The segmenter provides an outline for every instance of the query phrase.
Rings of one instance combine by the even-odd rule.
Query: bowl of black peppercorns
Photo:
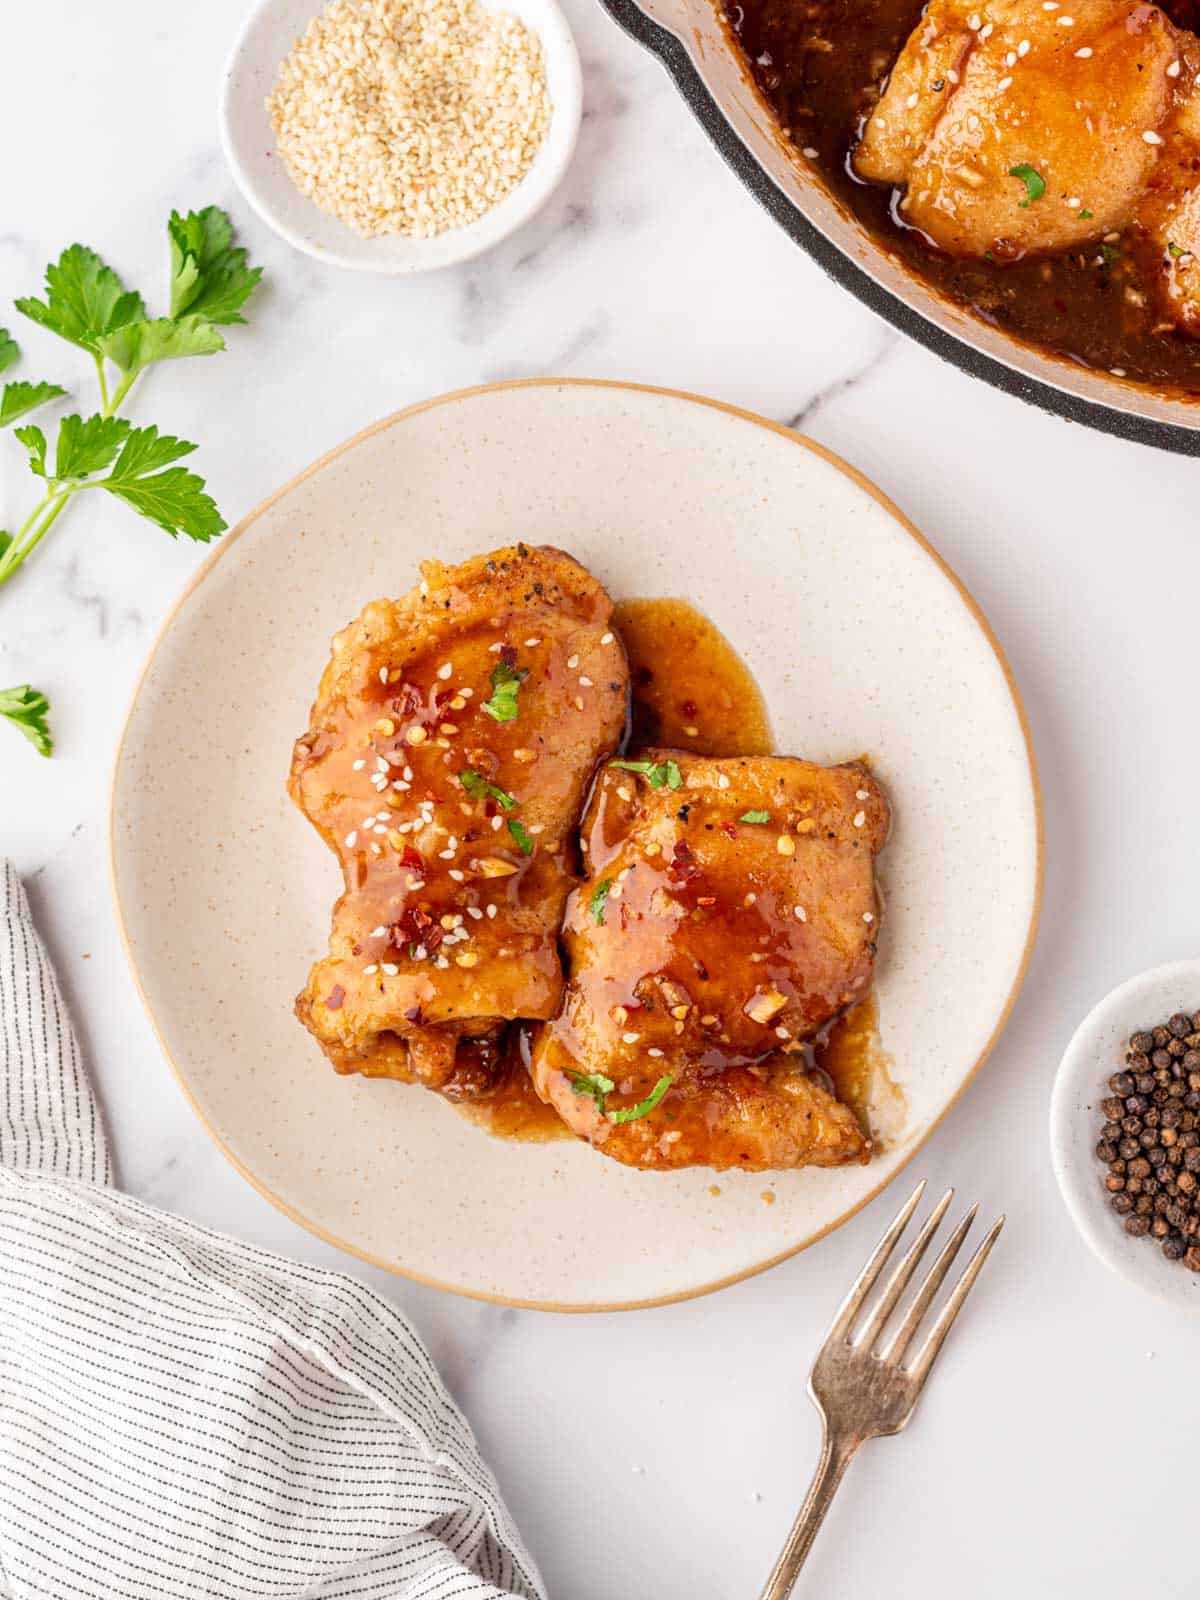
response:
[[[1156,968],[1121,985],[1097,1005],[1077,1030],[1066,1051],[1053,1090],[1050,1118],[1051,1151],[1061,1192],[1076,1226],[1098,1257],[1123,1276],[1163,1298],[1200,1309],[1200,959]]]

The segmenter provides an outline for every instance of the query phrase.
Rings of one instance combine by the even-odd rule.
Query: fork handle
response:
[[[787,1600],[847,1467],[862,1440],[837,1438],[825,1425],[821,1457],[806,1498],[796,1518],[786,1542],[760,1596],[760,1600]]]

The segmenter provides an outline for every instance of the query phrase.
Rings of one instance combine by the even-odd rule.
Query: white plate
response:
[[[473,224],[424,239],[387,235],[366,240],[300,192],[294,185],[278,152],[265,101],[276,81],[280,63],[327,0],[261,0],[248,16],[227,63],[220,90],[219,121],[226,158],[242,193],[266,223],[293,246],[325,262],[351,269],[392,275],[425,271],[469,260],[504,239],[531,218],[557,186],[573,156],[582,114],[582,73],[573,37],[556,0],[481,0],[488,8],[512,11],[541,40],[552,113],[546,137],[526,176],[506,198]]]
[[[1024,721],[1011,679],[983,618],[951,573],[893,507],[834,458],[763,419],[684,395],[615,385],[547,382],[485,388],[435,400],[382,422],[318,462],[221,541],[161,634],[137,692],[117,757],[112,816],[115,891],[132,964],[167,1054],[211,1133],[253,1184],[306,1226],[383,1266],[474,1295],[573,1309],[625,1306],[693,1295],[766,1267],[828,1231],[874,1194],[914,1152],[988,1052],[1017,992],[1033,937],[1040,886],[1039,802]],[[371,598],[408,589],[424,555],[451,561],[519,539],[560,544],[592,568],[616,596],[682,595],[701,607],[745,655],[765,694],[780,749],[827,762],[869,752],[895,804],[895,831],[882,860],[887,910],[878,976],[882,1037],[909,1105],[902,1137],[868,1167],[771,1175],[640,1174],[571,1142],[525,1145],[494,1141],[423,1090],[334,1075],[290,1010],[312,960],[324,950],[331,904],[341,886],[334,859],[283,793],[292,741],[304,728],[330,636]]]
[[[1103,1119],[1098,1106],[1111,1092],[1107,1079],[1124,1068],[1124,1047],[1133,1032],[1154,1027],[1179,1011],[1194,1013],[1200,1006],[1200,959],[1190,959],[1152,969],[1126,981],[1097,1004],[1080,1025],[1068,1045],[1055,1080],[1050,1109],[1050,1141],[1053,1166],[1065,1204],[1077,1228],[1098,1259],[1128,1281],[1166,1301],[1193,1311],[1200,1309],[1200,1274],[1166,1259],[1152,1240],[1127,1236],[1102,1187],[1106,1171],[1094,1154]]]

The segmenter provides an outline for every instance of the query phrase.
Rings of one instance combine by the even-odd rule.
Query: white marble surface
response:
[[[1010,1216],[1003,1242],[909,1432],[869,1448],[854,1468],[812,1559],[801,1593],[915,1597],[1122,1594],[1144,1580],[1158,1597],[1195,1593],[1172,1542],[1195,1517],[1190,1473],[1175,1471],[1200,1414],[1194,1386],[1195,1326],[1104,1273],[1073,1234],[1049,1173],[1045,1126],[1050,1078],[1073,1025],[1104,990],[1141,967],[1197,953],[1194,819],[1200,752],[1194,724],[1197,464],[1084,432],[968,380],[879,324],[793,248],[727,172],[659,68],[589,0],[566,0],[586,67],[586,114],[580,152],[559,195],[528,229],[481,262],[420,281],[371,280],[320,267],[267,236],[238,198],[222,165],[214,123],[216,79],[243,0],[192,6],[45,0],[36,7],[5,6],[0,306],[37,285],[44,262],[75,237],[93,244],[147,290],[163,284],[162,224],[169,206],[228,205],[271,280],[227,356],[152,376],[134,411],[203,443],[200,465],[231,522],[332,443],[406,402],[477,381],[537,373],[627,378],[705,392],[802,426],[867,472],[912,516],[971,587],[995,624],[1026,695],[1045,786],[1048,862],[1044,924],[1025,993],[995,1056],[912,1169]],[[801,1258],[716,1297],[651,1312],[569,1319],[478,1305],[370,1272],[306,1236],[253,1193],[208,1142],[159,1056],[120,952],[108,895],[105,827],[110,756],[135,675],[161,618],[201,557],[110,504],[77,505],[23,576],[0,593],[0,684],[33,680],[53,696],[59,753],[47,763],[0,727],[0,844],[23,872],[84,1038],[127,1187],[148,1199],[285,1251],[346,1266],[401,1303],[420,1327],[491,1458],[554,1596],[593,1600],[629,1593],[664,1600],[738,1600],[756,1594],[808,1479],[818,1431],[803,1391],[809,1359],[832,1307],[900,1195],[894,1191]],[[87,380],[84,361],[6,312],[38,372]],[[28,481],[12,440],[0,441],[0,525],[26,504]]]

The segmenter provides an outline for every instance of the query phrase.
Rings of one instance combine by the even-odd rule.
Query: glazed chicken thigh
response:
[[[1190,319],[1186,254],[1198,227],[1195,88],[1200,52],[1195,37],[1174,27],[1157,5],[1134,0],[931,0],[898,58],[852,159],[859,177],[903,189],[898,215],[952,255],[984,257],[1000,264],[1087,246],[1129,228],[1160,235],[1165,255],[1163,311],[1186,327]]]
[[[584,824],[586,880],[569,898],[564,933],[570,976],[562,1014],[535,1037],[531,1064],[535,1088],[575,1133],[618,1161],[649,1169],[697,1165],[761,1170],[866,1160],[870,1146],[853,1113],[815,1072],[805,1042],[865,993],[871,975],[879,915],[872,865],[888,831],[889,807],[876,781],[858,764],[829,768],[778,757],[707,758],[651,749],[634,761],[609,763],[600,775]]]
[[[501,1035],[509,1019],[546,1019],[557,1011],[563,985],[557,939],[564,903],[574,879],[577,822],[594,768],[618,745],[627,717],[628,670],[606,592],[584,568],[558,550],[519,545],[451,567],[426,562],[420,587],[401,599],[376,601],[335,638],[307,733],[295,745],[289,792],[342,862],[345,891],[334,909],[329,955],[314,966],[296,1010],[338,1070],[417,1081],[459,1099],[487,1092],[502,1069]]]

